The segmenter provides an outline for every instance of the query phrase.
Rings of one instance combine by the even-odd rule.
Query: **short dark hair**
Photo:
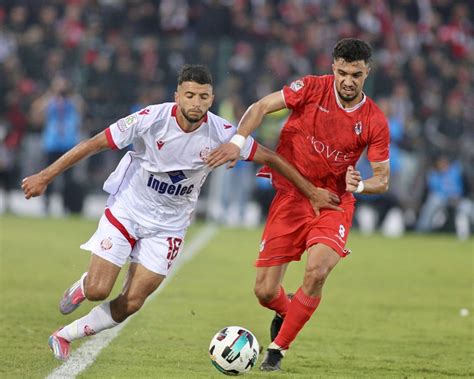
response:
[[[190,81],[195,82],[199,84],[208,84],[212,86],[212,76],[209,70],[206,66],[201,65],[197,65],[186,64],[182,68],[178,76],[178,86],[184,82]]]
[[[335,46],[333,52],[333,59],[336,60],[341,58],[348,62],[352,62],[362,60],[366,63],[369,62],[372,55],[372,50],[369,44],[362,40],[354,38],[346,38],[339,41]]]

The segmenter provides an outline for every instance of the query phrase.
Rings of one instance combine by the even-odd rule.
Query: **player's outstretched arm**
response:
[[[338,196],[324,189],[316,187],[308,180],[301,175],[299,171],[281,156],[271,150],[259,145],[253,158],[253,161],[267,166],[276,170],[295,185],[310,201],[316,215],[319,217],[320,209],[324,208],[328,208],[340,211],[344,210],[338,206],[340,200]]]
[[[240,150],[243,146],[247,137],[261,124],[265,115],[282,109],[286,107],[284,99],[281,90],[270,94],[264,97],[252,105],[247,109],[239,123],[237,134],[233,137],[229,143],[223,144],[211,152],[208,158],[207,163],[211,168],[215,168],[229,161],[228,168],[234,167],[239,158]]]
[[[81,142],[63,155],[49,166],[38,173],[30,176],[23,179],[21,186],[24,192],[26,199],[42,195],[46,189],[49,183],[53,181],[55,177],[81,160],[89,156],[97,153],[109,147],[105,132],[103,131],[91,138]]]
[[[381,194],[387,191],[389,187],[390,166],[388,161],[384,162],[370,162],[373,172],[373,176],[363,181],[359,171],[355,170],[353,166],[349,166],[346,173],[346,191],[354,193],[373,194]]]

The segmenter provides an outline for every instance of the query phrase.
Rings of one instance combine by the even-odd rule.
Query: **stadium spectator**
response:
[[[79,142],[82,123],[82,118],[84,105],[81,97],[74,92],[69,81],[62,77],[58,76],[53,79],[50,89],[33,103],[31,115],[35,122],[43,124],[42,132],[43,136],[43,149],[46,154],[46,163],[50,165]],[[62,175],[63,181],[61,192],[64,208],[67,212],[78,213],[82,210],[82,201],[83,195],[80,183],[75,182],[72,170],[68,170]],[[48,186],[45,196],[46,212],[49,212],[49,205],[51,186]]]
[[[451,161],[445,156],[441,155],[435,161],[432,168],[427,175],[427,197],[421,209],[416,229],[420,232],[429,232],[435,229],[437,215],[446,220],[445,212],[449,206],[455,210],[455,227],[458,238],[464,240],[470,237],[470,224],[473,216],[472,203],[469,199],[465,197],[465,189],[462,168],[458,161]]]
[[[474,3],[464,0],[344,1],[286,1],[281,0],[196,2],[188,0],[170,1],[23,1],[5,0],[0,3],[0,118],[5,118],[6,97],[11,89],[18,87],[18,83],[31,83],[31,93],[21,100],[28,110],[36,98],[42,95],[53,78],[59,74],[68,78],[88,104],[84,132],[89,136],[96,134],[102,127],[125,115],[141,94],[137,89],[161,86],[165,97],[171,96],[175,88],[174,77],[184,61],[208,63],[216,75],[216,89],[231,77],[238,83],[243,103],[248,104],[296,78],[312,72],[322,74],[330,69],[329,53],[337,39],[352,36],[364,38],[376,47],[377,63],[366,84],[367,94],[375,99],[386,98],[395,103],[396,111],[405,118],[404,152],[401,156],[402,174],[408,179],[415,180],[416,195],[403,200],[412,209],[419,209],[422,196],[419,178],[424,178],[424,164],[432,152],[431,138],[441,116],[449,114],[450,96],[462,98],[461,124],[471,125],[473,120],[472,79],[473,14]],[[34,123],[29,122],[20,147],[21,154],[14,156],[25,175],[35,171],[38,160],[36,143],[38,131]],[[110,168],[120,157],[114,153],[106,153],[102,164],[90,164],[88,168],[94,184],[92,191],[98,191]],[[471,168],[474,158],[468,143],[472,138],[472,128],[464,128],[462,132],[461,165]],[[474,170],[465,170],[471,198],[474,185]],[[199,33],[207,35],[205,41]],[[117,83],[123,88],[118,92]]]
[[[334,205],[324,206],[315,213],[310,205],[292,185],[271,168],[265,167],[258,174],[270,178],[277,192],[271,206],[256,262],[257,271],[254,291],[261,305],[276,312],[271,325],[271,341],[260,368],[265,371],[281,371],[281,361],[291,344],[319,305],[324,284],[329,274],[339,261],[349,253],[345,247],[351,227],[355,204],[353,193],[368,194],[379,194],[387,192],[390,172],[389,153],[389,130],[385,116],[371,99],[363,93],[364,83],[370,71],[371,47],[360,39],[348,38],[338,42],[333,49],[333,75],[303,77],[294,81],[280,91],[274,92],[257,101],[249,107],[240,122],[237,137],[244,138],[258,128],[266,114],[287,108],[293,110],[281,132],[277,151],[290,162],[319,189],[328,190],[340,198],[339,208]],[[300,260],[304,250],[308,251],[306,267],[302,283],[290,301],[281,283],[289,263]],[[212,168],[228,162],[230,166],[235,165],[241,150],[232,143],[226,143],[211,153],[208,161]],[[366,148],[373,175],[363,180],[354,166]]]
[[[70,342],[115,326],[140,309],[146,299],[163,281],[182,248],[184,238],[202,186],[211,169],[206,163],[209,152],[221,144],[233,139],[236,129],[226,120],[208,111],[214,99],[211,76],[206,67],[197,65],[186,65],[180,73],[174,102],[151,105],[120,120],[95,136],[77,145],[42,171],[23,180],[22,186],[26,199],[41,195],[54,178],[83,159],[107,148],[122,149],[133,143],[136,150],[126,153],[117,167],[104,184],[104,189],[110,194],[104,214],[94,235],[81,247],[92,252],[88,271],[65,292],[60,304],[60,311],[64,314],[72,313],[86,298],[92,301],[105,300],[109,295],[121,269],[128,259],[132,260],[122,292],[113,300],[101,303],[85,316],[54,332],[49,339],[49,345],[55,357],[64,360],[68,359]],[[326,205],[331,198],[328,191],[318,191],[291,166],[272,151],[259,146],[252,138],[242,141],[242,136],[236,142],[241,143],[242,153],[241,158],[255,161],[274,168],[293,181],[302,192],[308,196],[312,204]]]
[[[218,172],[222,175],[218,183],[222,183],[220,190],[221,194],[220,199],[220,213],[219,221],[224,224],[236,226],[238,225],[242,226],[247,224],[247,211],[250,204],[251,196],[254,188],[253,179],[255,175],[255,169],[254,165],[243,162],[238,162],[236,166],[230,171],[224,167],[220,168]],[[219,107],[219,114],[226,118],[235,125],[245,112],[245,107],[241,100],[240,96],[235,95],[227,98],[222,101]],[[254,224],[258,222],[256,219]]]

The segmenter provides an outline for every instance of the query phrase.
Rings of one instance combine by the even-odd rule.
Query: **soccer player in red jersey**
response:
[[[243,142],[260,124],[266,114],[287,108],[292,111],[281,132],[276,151],[290,162],[317,187],[328,190],[340,197],[341,210],[322,208],[315,213],[310,204],[293,185],[272,169],[264,167],[258,175],[270,177],[277,192],[271,206],[256,262],[257,271],[255,293],[261,305],[277,312],[271,327],[271,341],[260,369],[267,371],[280,370],[281,360],[292,342],[319,305],[324,284],[329,274],[339,261],[350,252],[345,247],[352,222],[355,204],[353,193],[376,194],[384,193],[388,189],[389,175],[389,130],[385,117],[375,103],[363,93],[363,86],[370,70],[371,48],[365,41],[349,38],[338,41],[333,52],[333,75],[319,76],[306,76],[293,82],[280,91],[267,95],[249,107],[241,120],[237,135],[228,143],[211,152],[208,163],[212,168],[229,161],[229,168],[234,166]],[[298,261],[306,249],[308,253],[302,285],[290,299],[281,285],[289,261]],[[353,168],[366,147],[374,176],[362,180],[360,173]]]

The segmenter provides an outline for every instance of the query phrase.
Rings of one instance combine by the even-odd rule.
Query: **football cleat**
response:
[[[61,313],[65,315],[71,313],[76,309],[77,309],[82,302],[85,298],[84,292],[82,287],[83,280],[87,274],[87,272],[82,275],[82,277],[69,288],[65,291],[61,300],[59,304],[59,309]]]
[[[284,319],[277,313],[276,313],[271,323],[270,328],[270,333],[271,341],[275,341],[274,340],[277,336],[281,328]],[[287,296],[290,302],[294,295],[293,293],[288,293]]]
[[[63,328],[60,328],[51,335],[48,340],[48,344],[54,355],[57,359],[65,361],[69,358],[69,352],[70,342],[63,338],[57,335],[57,333]]]
[[[281,369],[281,360],[282,360],[284,356],[285,350],[282,350],[274,348],[268,348],[266,351],[263,361],[260,367],[261,372],[262,371],[280,371]]]

